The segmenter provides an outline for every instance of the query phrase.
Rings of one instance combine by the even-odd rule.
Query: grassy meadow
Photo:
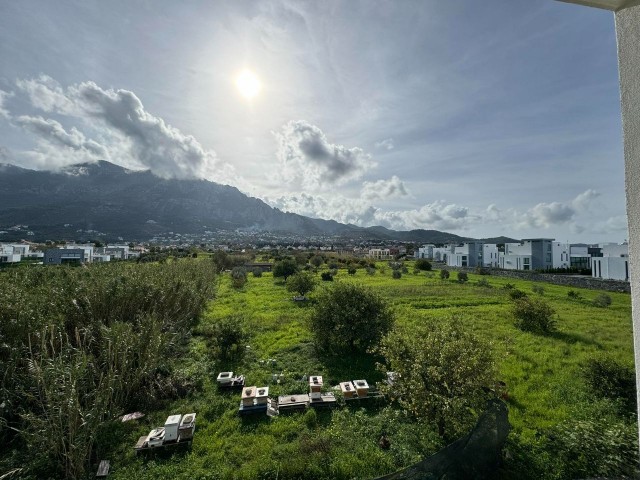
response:
[[[395,406],[382,403],[324,411],[286,414],[273,418],[262,415],[238,417],[239,392],[218,392],[214,381],[218,371],[229,370],[247,377],[247,385],[270,386],[270,397],[288,393],[307,393],[308,387],[304,375],[324,375],[325,386],[365,377],[371,384],[382,379],[374,364],[382,360],[371,355],[325,358],[317,354],[307,325],[315,293],[330,283],[319,281],[308,302],[293,302],[283,283],[267,272],[258,278],[250,274],[246,286],[235,290],[227,273],[219,277],[216,299],[209,304],[190,341],[189,350],[178,362],[185,375],[201,376],[200,386],[181,399],[163,403],[140,421],[123,424],[115,421],[105,426],[99,439],[96,459],[111,459],[112,479],[202,478],[275,479],[300,478],[373,478],[413,463],[445,446],[431,424],[414,422]],[[546,442],[549,430],[571,418],[615,417],[620,414],[612,403],[591,397],[581,377],[581,369],[588,359],[604,354],[631,366],[633,361],[630,295],[611,293],[612,303],[608,308],[593,307],[592,300],[602,292],[538,283],[544,290],[543,298],[557,311],[557,331],[546,337],[516,330],[510,311],[511,300],[504,286],[507,282],[535,297],[531,282],[469,274],[469,283],[440,279],[437,272],[404,275],[393,280],[390,269],[381,263],[374,276],[359,268],[354,276],[341,269],[334,281],[362,283],[374,289],[392,305],[398,324],[416,325],[458,317],[468,329],[491,342],[498,366],[500,380],[506,383],[506,395],[512,432],[506,447],[506,458],[501,478],[561,478],[561,474],[549,467],[553,454]],[[197,427],[192,447],[136,456],[132,448],[138,437],[147,434],[152,427],[162,425],[169,414],[197,412]],[[212,324],[231,315],[242,315],[248,334],[243,357],[232,362],[217,362],[212,353]],[[382,449],[377,443],[382,434],[390,440],[390,448]],[[567,297],[570,289],[580,294],[579,300]],[[487,280],[490,287],[476,285],[480,278]],[[280,383],[275,383],[273,374],[282,374]],[[624,419],[633,428],[634,418]]]

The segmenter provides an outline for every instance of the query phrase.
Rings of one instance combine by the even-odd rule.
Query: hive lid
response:
[[[251,398],[252,398],[256,396],[257,387],[255,386],[250,386],[252,387],[247,387],[243,388],[242,393],[242,399]]]
[[[182,417],[182,415],[181,414],[178,414],[174,415],[170,415],[165,422],[165,426],[170,425],[177,425],[179,424]]]

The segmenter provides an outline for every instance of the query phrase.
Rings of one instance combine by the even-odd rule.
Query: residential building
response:
[[[482,243],[478,242],[467,242],[460,246],[455,246],[453,252],[448,255],[447,260],[447,265],[453,267],[472,267],[483,266],[483,252]]]
[[[553,267],[553,245],[554,239],[537,238],[539,239],[523,239],[521,243],[506,243],[504,253],[499,254],[499,266],[504,269],[519,270],[545,270]]]
[[[372,248],[371,250],[370,248],[368,254],[369,258],[373,258],[379,260],[383,260],[392,258],[391,255],[390,250],[387,248]]]
[[[94,245],[90,244],[68,244],[61,247],[62,249],[79,250],[83,250],[83,259],[82,263],[90,263],[93,261],[94,249]]]
[[[488,244],[484,243],[486,244],[482,244],[482,267],[499,267],[499,250],[497,244]]]
[[[628,244],[604,244],[600,245],[602,256],[591,258],[591,264],[592,276],[596,278],[629,281],[629,269]]]
[[[44,252],[44,258],[43,263],[46,265],[55,265],[73,263],[79,263],[77,264],[85,263],[86,254],[84,249],[80,248],[58,248],[54,249],[49,249]]]

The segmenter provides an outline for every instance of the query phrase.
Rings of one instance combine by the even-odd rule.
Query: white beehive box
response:
[[[160,427],[152,430],[147,437],[146,442],[148,447],[152,448],[160,446],[163,444],[165,436],[165,427]]]
[[[165,442],[177,440],[178,438],[178,431],[182,415],[178,414],[179,415],[172,415],[168,417],[165,423],[164,427],[165,431],[165,435],[164,440]]]
[[[356,389],[357,393],[359,397],[364,397],[368,396],[369,386],[366,380],[354,380],[353,383]]]
[[[243,388],[242,393],[242,405],[245,406],[253,406],[254,402],[255,397],[256,399],[257,387],[255,386],[250,386],[252,387],[247,387]]]
[[[340,389],[345,399],[353,398],[356,394],[356,390],[354,386],[351,381],[347,381],[345,382],[341,382],[340,385]]]
[[[310,392],[314,393],[315,392],[321,392],[323,384],[323,380],[322,376],[311,376],[309,379]]]
[[[179,439],[183,440],[192,439],[195,429],[196,413],[190,413],[183,416],[179,427]]]
[[[322,393],[320,392],[312,392],[311,391],[310,396],[311,401],[318,401],[322,400]]]
[[[233,372],[220,372],[217,378],[217,382],[222,385],[225,385],[231,383],[233,376]]]
[[[267,403],[269,391],[269,387],[259,387],[261,388],[257,388],[256,397],[255,395],[256,400],[256,404],[261,405],[263,405]]]

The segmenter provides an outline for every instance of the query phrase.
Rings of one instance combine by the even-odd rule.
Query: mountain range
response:
[[[147,171],[133,171],[105,161],[93,163],[76,164],[57,171],[38,171],[0,163],[0,230],[5,231],[2,238],[24,236],[26,230],[33,232],[31,240],[62,239],[91,240],[99,233],[106,240],[119,239],[144,241],[167,232],[190,234],[221,231],[264,232],[287,235],[340,237],[346,240],[370,240],[433,243],[462,242],[469,238],[435,230],[394,231],[383,227],[360,227],[331,220],[316,219],[278,210],[258,199],[247,196],[234,187],[201,180],[162,179]],[[500,243],[514,239],[499,237],[485,240]],[[19,224],[27,227],[16,228]]]

